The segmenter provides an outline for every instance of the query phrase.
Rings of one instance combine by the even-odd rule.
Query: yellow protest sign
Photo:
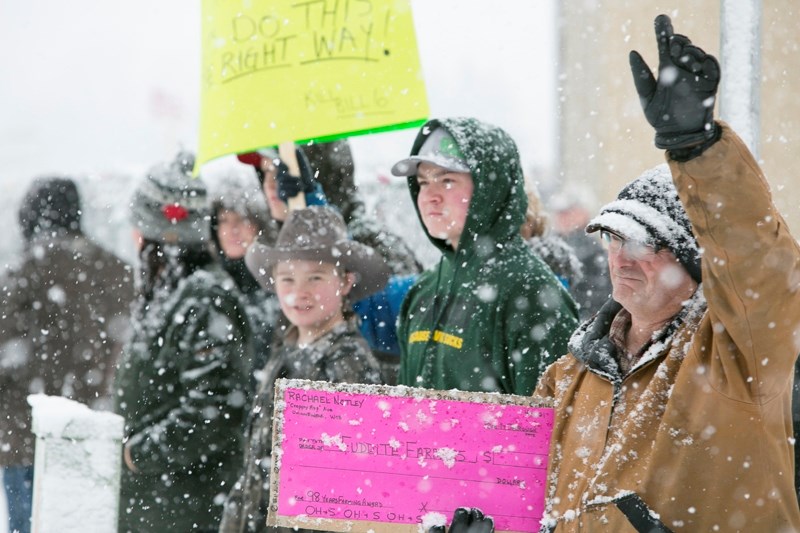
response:
[[[429,114],[418,55],[409,0],[203,0],[203,22],[201,108],[198,165],[222,155],[245,152],[287,141],[323,140],[419,125]]]

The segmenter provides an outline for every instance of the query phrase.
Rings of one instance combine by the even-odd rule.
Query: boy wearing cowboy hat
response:
[[[390,271],[383,258],[371,248],[348,238],[342,215],[327,207],[313,206],[306,209],[291,212],[272,247],[257,243],[249,247],[245,260],[253,275],[267,290],[276,292],[284,315],[290,324],[273,348],[269,360],[262,373],[259,389],[249,421],[249,445],[246,451],[244,474],[235,485],[226,502],[220,532],[265,531],[269,481],[274,383],[279,377],[340,382],[378,384],[381,380],[379,365],[360,333],[348,301],[357,301],[381,289],[388,279]]]

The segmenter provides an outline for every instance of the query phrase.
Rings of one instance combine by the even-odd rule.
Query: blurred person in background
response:
[[[269,212],[279,230],[289,213],[288,199],[302,195],[304,206],[327,205],[328,201],[319,182],[314,177],[314,173],[303,149],[296,147],[295,152],[299,172],[298,176],[291,175],[287,166],[281,159],[277,150],[271,147],[237,155],[238,160],[243,164],[251,166],[254,170],[268,207]]]
[[[19,222],[22,230],[24,249],[18,265],[5,271],[0,282],[0,399],[3,414],[0,418],[0,460],[8,505],[9,531],[29,532],[30,528],[35,435],[31,431],[31,410],[26,400],[27,395],[36,393],[63,396],[97,409],[110,408],[110,386],[118,356],[130,330],[129,308],[133,295],[133,280],[130,270],[125,263],[87,238],[81,228],[81,198],[74,180],[63,177],[45,177],[35,180],[26,193],[19,208]]]
[[[535,254],[539,256],[551,269],[562,284],[575,296],[571,289],[584,278],[582,266],[572,247],[568,244],[558,235],[550,230],[549,217],[545,211],[537,188],[534,182],[526,177],[525,182],[525,190],[528,202],[525,219],[520,229],[521,236]]]
[[[250,168],[236,164],[236,167],[228,166],[214,179],[208,178],[212,201],[211,236],[219,261],[238,287],[253,334],[253,359],[249,375],[250,392],[254,392],[257,381],[257,374],[266,365],[273,335],[280,313],[280,309],[276,295],[262,287],[247,268],[244,259],[248,247],[256,241],[272,245],[277,238],[278,226],[269,213],[263,194],[250,175]]]
[[[190,177],[195,158],[182,152],[175,160],[151,168],[134,193],[131,214],[139,255],[133,316],[133,339],[126,345],[115,383],[115,411],[125,418],[124,463],[121,486],[119,532],[217,531],[221,505],[241,463],[243,450],[243,423],[247,389],[247,373],[252,361],[251,330],[234,282],[213,257],[210,246],[210,208],[203,180]]]
[[[581,266],[582,277],[570,285],[570,292],[578,305],[580,319],[584,320],[594,315],[608,299],[611,293],[611,286],[608,270],[607,256],[598,240],[586,234],[585,228],[591,217],[586,191],[572,188],[556,194],[550,199],[549,208],[553,215],[551,219],[554,232],[562,237],[573,250]]]

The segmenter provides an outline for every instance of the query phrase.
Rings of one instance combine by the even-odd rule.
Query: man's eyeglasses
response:
[[[652,261],[660,249],[660,247],[626,239],[617,234],[604,229],[600,231],[600,239],[602,244],[605,249],[615,254],[619,253],[624,249],[626,256],[632,259],[642,261]]]

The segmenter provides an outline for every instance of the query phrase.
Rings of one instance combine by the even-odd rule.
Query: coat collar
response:
[[[614,319],[622,308],[621,304],[610,298],[595,315],[580,325],[570,339],[568,346],[571,354],[588,368],[592,372],[614,383],[621,382],[623,378],[617,362],[616,348],[609,338],[609,330]],[[666,347],[670,345],[673,337],[678,328],[685,323],[696,323],[704,313],[707,307],[701,284],[692,296],[684,303],[682,308],[665,327],[655,334],[652,343],[632,369],[632,373],[666,353]]]

